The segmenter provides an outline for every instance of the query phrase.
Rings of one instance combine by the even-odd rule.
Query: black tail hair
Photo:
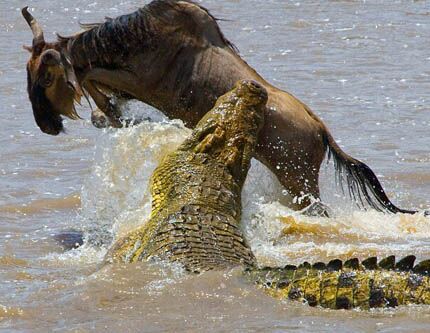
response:
[[[418,211],[411,210],[407,210],[399,208],[392,203],[387,196],[375,173],[364,163],[358,160],[353,158],[344,152],[337,144],[331,135],[327,134],[325,138],[325,143],[328,148],[328,160],[333,159],[336,175],[336,181],[340,186],[343,192],[345,192],[342,184],[345,177],[350,197],[354,200],[359,207],[365,208],[366,203],[378,211],[387,211],[393,213],[401,213],[414,214]]]

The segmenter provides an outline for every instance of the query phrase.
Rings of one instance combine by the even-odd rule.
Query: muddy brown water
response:
[[[20,14],[20,8],[28,4],[43,24],[47,40],[54,37],[54,32],[68,34],[78,31],[78,21],[93,22],[135,10],[142,1],[0,1],[0,3],[0,256],[0,330],[6,332],[208,332],[334,332],[426,332],[430,330],[430,308],[423,305],[380,311],[331,311],[272,299],[243,279],[239,270],[206,273],[200,276],[188,276],[178,267],[154,263],[126,266],[99,267],[111,240],[145,221],[149,211],[148,178],[161,157],[181,142],[188,132],[179,122],[168,122],[157,112],[139,103],[131,103],[124,108],[132,114],[150,116],[151,120],[131,129],[102,131],[91,127],[87,105],[78,110],[86,120],[66,123],[66,134],[53,137],[42,134],[34,123],[26,92],[25,64],[28,55],[20,46],[31,43],[31,34]],[[348,153],[368,163],[379,176],[390,197],[401,207],[424,209],[430,207],[429,93],[430,89],[430,5],[428,1],[298,1],[209,0],[201,2],[217,16],[226,35],[239,49],[243,57],[272,83],[289,91],[307,103],[328,125],[336,139]],[[303,217],[283,206],[283,193],[270,174],[260,165],[254,163],[244,190],[244,231],[260,262],[266,264],[297,263],[304,260],[326,260],[336,257],[415,254],[421,259],[430,257],[430,219],[422,216],[394,216],[356,210],[335,186],[331,165],[324,168],[321,177],[324,201],[336,212],[332,219]],[[69,229],[83,230],[87,243],[80,249],[64,252],[53,237],[60,232]]]

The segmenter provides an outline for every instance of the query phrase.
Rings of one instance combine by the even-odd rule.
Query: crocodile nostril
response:
[[[253,80],[242,80],[240,83],[247,86],[251,88],[255,88],[260,89],[262,88],[260,84]]]
[[[254,90],[255,91],[263,91],[265,90],[262,85],[255,81],[251,80],[247,81],[246,82],[250,89]]]
[[[255,81],[251,80],[247,82],[249,86],[250,89],[255,92],[261,95],[262,96],[267,97],[267,92],[265,88],[259,83]]]

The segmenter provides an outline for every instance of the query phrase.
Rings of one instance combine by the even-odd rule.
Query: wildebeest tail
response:
[[[394,213],[402,213],[415,214],[417,211],[409,210],[405,210],[397,207],[390,201],[385,192],[377,177],[371,169],[367,165],[343,152],[330,134],[326,133],[325,139],[328,150],[328,160],[333,159],[336,175],[336,181],[345,193],[344,182],[345,182],[350,196],[358,205],[364,208],[367,204],[379,211],[388,211]]]

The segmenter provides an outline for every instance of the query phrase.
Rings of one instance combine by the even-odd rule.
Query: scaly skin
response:
[[[258,133],[263,123],[267,94],[264,88],[252,81],[239,81],[231,91],[219,98],[214,108],[206,114],[189,137],[177,150],[166,157],[156,169],[151,179],[152,211],[149,221],[117,242],[107,256],[108,261],[117,261],[134,262],[155,256],[182,263],[187,270],[195,272],[244,264],[250,266],[255,264],[255,259],[240,230],[241,202],[241,190],[248,171],[257,140]]]
[[[355,258],[355,264],[351,264],[351,260],[345,263],[343,268],[341,260],[334,260],[327,266],[320,263],[313,267],[307,264],[298,267],[290,266],[283,268],[248,269],[246,273],[250,279],[265,287],[270,295],[281,299],[300,300],[312,306],[319,306],[332,309],[345,309],[356,308],[365,309],[381,307],[394,307],[399,305],[418,304],[430,304],[430,261],[426,260],[412,268],[415,256],[408,256],[394,265],[394,255],[376,264],[376,258],[370,258],[360,265]],[[368,262],[375,261],[373,264]]]
[[[343,263],[339,259],[326,264],[318,263],[312,266],[306,263],[299,267],[289,266],[282,268],[258,268],[256,261],[240,230],[241,200],[241,191],[255,147],[258,133],[263,123],[263,112],[267,99],[267,93],[261,86],[251,81],[239,81],[234,89],[220,98],[213,109],[201,120],[191,135],[177,150],[166,157],[154,172],[151,180],[152,212],[148,222],[116,242],[105,259],[111,262],[136,262],[154,257],[179,262],[189,271],[196,272],[242,265],[246,267],[245,274],[253,281],[267,288],[268,293],[277,298],[306,301],[310,305],[334,309],[358,307],[364,309],[375,307],[394,306],[414,303],[430,305],[430,261],[425,261],[413,267],[415,257],[409,256],[396,263],[393,256],[383,260],[378,264],[375,257],[359,263],[356,258]]]

